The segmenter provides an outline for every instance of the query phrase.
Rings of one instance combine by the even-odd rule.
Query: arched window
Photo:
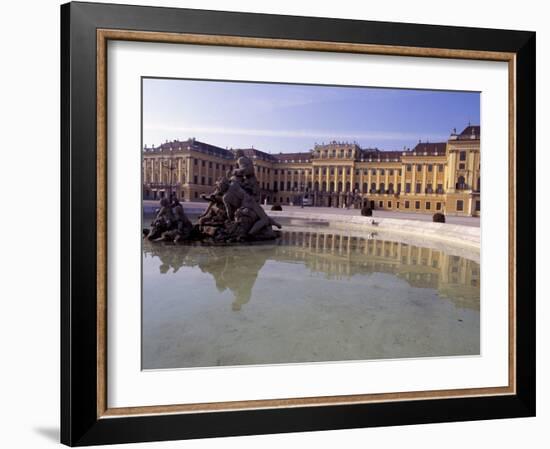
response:
[[[338,182],[337,192],[341,192],[342,190],[342,182]]]
[[[459,175],[458,180],[456,187],[457,189],[461,190],[465,189],[465,180],[464,176],[460,176]]]
[[[326,189],[327,185],[326,181],[323,181],[322,184],[322,191],[325,192],[326,192]]]
[[[388,188],[389,193],[392,194],[394,193],[394,185],[393,183],[389,183]]]
[[[375,193],[376,189],[376,183],[374,182],[371,183],[371,187],[370,191],[371,193]]]
[[[368,191],[368,185],[367,183],[363,183],[363,187],[362,189],[363,193],[367,193]]]
[[[334,183],[332,180],[330,183],[330,192],[334,192]]]
[[[383,182],[381,183],[380,184],[380,193],[385,193],[385,183]]]
[[[350,190],[350,182],[346,182],[345,189],[346,192],[349,192]]]
[[[314,186],[314,190],[317,191],[319,190],[319,182],[315,182]]]

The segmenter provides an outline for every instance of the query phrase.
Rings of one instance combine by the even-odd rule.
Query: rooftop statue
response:
[[[241,152],[237,152],[237,167],[216,181],[215,190],[209,195],[201,195],[209,204],[204,213],[200,215],[196,223],[192,224],[175,195],[170,199],[164,198],[160,200],[160,208],[156,214],[149,228],[143,230],[144,238],[154,241],[189,242],[199,241],[216,244],[262,241],[277,239],[281,232],[273,230],[273,226],[280,229],[281,225],[267,215],[259,202],[259,191],[252,161]]]

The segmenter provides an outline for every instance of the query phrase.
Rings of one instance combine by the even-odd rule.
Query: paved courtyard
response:
[[[360,215],[360,209],[354,209],[323,207],[313,207],[287,206],[283,205],[283,211],[308,211],[320,213],[356,216]],[[380,210],[373,210],[373,217],[415,220],[421,221],[432,222],[432,214],[385,211]],[[446,216],[446,223],[468,226],[480,227],[480,217],[475,217]],[[184,209],[195,212],[199,212],[205,209],[208,204],[204,202],[183,202]],[[143,205],[146,212],[151,212],[158,207],[158,201],[150,200],[144,200]],[[272,206],[263,206],[268,210]]]

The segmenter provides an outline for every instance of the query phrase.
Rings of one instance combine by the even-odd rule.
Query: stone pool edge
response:
[[[292,211],[268,211],[268,214],[274,218],[300,219],[327,223],[331,228],[370,232],[379,231],[385,231],[417,236],[428,239],[434,239],[455,245],[464,246],[479,250],[481,233],[480,228],[476,227],[452,224],[427,222],[415,220],[354,216]]]

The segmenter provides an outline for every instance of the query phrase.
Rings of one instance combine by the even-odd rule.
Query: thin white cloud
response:
[[[393,132],[365,131],[347,131],[313,130],[309,129],[299,130],[283,130],[250,128],[220,127],[183,126],[162,125],[148,125],[143,128],[149,132],[164,132],[172,135],[177,134],[188,137],[205,134],[232,135],[240,135],[266,137],[293,138],[328,139],[369,140],[408,140],[415,141],[419,139],[432,141],[447,140],[448,136],[444,135],[415,133]]]

